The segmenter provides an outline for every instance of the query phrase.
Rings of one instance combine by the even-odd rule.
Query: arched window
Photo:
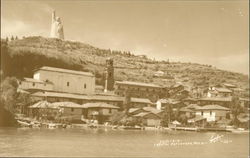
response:
[[[87,87],[86,82],[84,85],[84,89],[88,88]]]

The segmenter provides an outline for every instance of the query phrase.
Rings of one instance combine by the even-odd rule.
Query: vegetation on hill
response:
[[[103,83],[102,79],[105,66],[105,60],[108,58],[113,58],[115,70],[115,80],[125,80],[146,82],[150,82],[162,85],[166,87],[173,76],[175,81],[179,81],[187,85],[192,86],[206,87],[209,85],[214,85],[226,82],[235,84],[244,89],[248,87],[248,76],[243,74],[221,70],[209,65],[205,65],[193,63],[187,63],[163,61],[157,61],[149,59],[145,56],[137,56],[129,52],[115,51],[108,49],[100,49],[83,43],[70,41],[63,41],[59,39],[55,39],[39,37],[26,37],[26,38],[14,40],[7,42],[5,40],[1,40],[1,68],[4,76],[16,76],[17,78],[28,77],[32,77],[33,71],[42,66],[50,66],[76,70],[90,71],[96,75],[98,85]],[[159,70],[163,71],[166,75],[162,78],[154,77],[154,73]]]

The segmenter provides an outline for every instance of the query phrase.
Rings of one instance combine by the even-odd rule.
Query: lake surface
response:
[[[104,129],[46,129],[4,128],[0,128],[0,157],[5,156],[49,156],[72,157],[78,156],[83,157],[95,157],[106,156],[127,157],[131,156],[158,157],[220,157],[248,157],[249,153],[249,137],[248,133],[244,134],[238,134],[219,132],[218,133],[212,132],[198,132],[164,131],[135,131]]]

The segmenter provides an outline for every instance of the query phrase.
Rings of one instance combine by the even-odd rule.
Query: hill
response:
[[[59,39],[55,39],[39,37],[25,37],[27,38],[6,42],[1,39],[1,67],[4,76],[15,76],[19,78],[26,77],[32,77],[33,70],[43,66],[50,66],[69,69],[86,71],[90,71],[94,73],[97,79],[97,84],[102,84],[103,82],[102,78],[105,66],[105,60],[108,58],[113,58],[115,69],[115,80],[125,80],[155,83],[164,86],[168,86],[171,79],[185,84],[189,86],[194,86],[205,87],[209,85],[214,85],[225,82],[235,84],[242,88],[247,89],[249,85],[248,86],[249,76],[242,74],[218,69],[210,65],[205,65],[194,63],[171,62],[167,61],[157,61],[150,59],[145,56],[137,56],[129,52],[115,51],[108,49],[100,49],[84,43],[68,41],[63,41]],[[165,72],[165,76],[160,78],[158,77],[154,77],[154,73],[159,70]]]

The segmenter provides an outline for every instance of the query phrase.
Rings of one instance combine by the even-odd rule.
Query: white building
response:
[[[35,71],[33,77],[36,81],[37,80],[52,82],[54,84],[53,89],[53,91],[62,92],[72,93],[85,94],[93,94],[95,90],[95,77],[92,73],[86,72],[69,70],[65,69],[50,67],[46,67],[44,66]]]
[[[48,82],[47,80],[47,82],[39,80],[38,80],[31,78],[25,78],[21,81],[19,81],[19,88],[25,90],[32,91],[39,90],[48,91],[52,91],[53,89],[53,84],[52,82]]]
[[[202,116],[202,117],[207,119],[207,122],[217,121],[218,120],[225,119],[227,114],[230,110],[227,108],[217,105],[205,105],[205,106],[198,108],[196,108],[196,110],[195,115],[198,116]]]

